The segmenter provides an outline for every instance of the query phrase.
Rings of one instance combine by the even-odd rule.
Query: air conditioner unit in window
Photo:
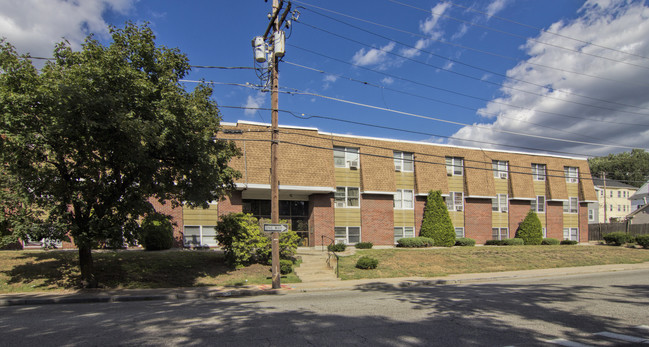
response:
[[[578,183],[578,179],[576,178],[569,178],[568,181],[570,183]]]
[[[341,208],[346,206],[345,205],[344,202],[336,202],[335,205],[335,207]]]
[[[395,171],[399,172],[403,170],[402,169],[401,165],[395,165]]]
[[[463,211],[463,206],[456,206],[456,211]]]
[[[501,212],[503,213],[507,213],[508,212],[507,208],[501,208]]]
[[[499,175],[500,179],[507,179],[507,173],[505,172],[501,172]]]
[[[352,169],[358,169],[358,161],[350,161],[349,164],[349,168]]]

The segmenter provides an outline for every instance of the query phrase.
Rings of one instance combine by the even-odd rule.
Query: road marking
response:
[[[576,342],[567,340],[559,338],[560,339],[548,340],[544,341],[546,342],[563,346],[570,347],[593,347],[590,345],[583,344]]]
[[[628,342],[637,343],[649,342],[649,339],[632,336],[614,333],[608,332],[604,331],[606,332],[600,332],[593,334],[595,335],[602,336],[614,339]]]

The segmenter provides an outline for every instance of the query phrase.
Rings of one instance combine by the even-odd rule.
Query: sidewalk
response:
[[[608,272],[638,270],[644,270],[649,269],[649,262],[638,264],[622,264],[559,268],[502,272],[463,274],[459,274],[440,277],[412,277],[334,281],[282,284],[281,289],[273,290],[270,285],[263,285],[235,287],[206,287],[184,288],[146,289],[101,290],[90,290],[50,293],[48,292],[36,293],[4,294],[0,295],[0,306],[57,304],[88,303],[141,301],[166,300],[199,299],[261,295],[293,294],[308,292],[381,288],[402,288],[418,286],[428,286],[485,282],[575,275]]]

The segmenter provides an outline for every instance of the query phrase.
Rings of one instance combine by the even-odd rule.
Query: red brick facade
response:
[[[579,206],[579,242],[588,242],[588,203],[582,201]]]
[[[388,245],[394,243],[394,218],[393,195],[385,195],[363,194],[361,204],[361,241],[366,242],[371,242],[378,245]]]
[[[519,225],[525,218],[531,207],[530,201],[522,200],[509,200],[509,229],[510,237],[514,237],[518,229]]]
[[[415,235],[419,235],[420,234],[423,217],[425,206],[427,200],[427,196],[419,196],[415,197],[415,207],[414,205],[415,211],[414,210],[415,217]]]
[[[242,191],[233,191],[230,197],[225,197],[224,199],[219,201],[217,207],[219,216],[225,215],[231,213],[238,213],[243,212],[242,195]]]
[[[324,236],[324,244],[330,244],[334,238],[334,217],[333,194],[314,194],[309,197],[309,246],[323,245],[323,240],[322,236]]]
[[[547,201],[546,224],[547,238],[554,238],[559,240],[563,240],[563,202],[553,201]]]
[[[472,238],[479,244],[484,244],[488,240],[492,238],[492,232],[491,228],[492,222],[492,204],[491,199],[483,199],[467,198],[465,205],[465,237]]]

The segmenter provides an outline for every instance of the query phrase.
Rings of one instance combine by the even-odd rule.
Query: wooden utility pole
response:
[[[272,127],[271,148],[271,223],[279,223],[279,181],[277,169],[279,136],[278,121],[278,58],[274,53],[271,59],[271,120]],[[275,231],[272,234],[272,289],[279,289],[281,286],[281,281],[279,253],[279,232]],[[273,11],[274,23],[272,23],[274,31],[280,31],[280,24],[277,15],[280,11],[279,0],[273,0]]]

